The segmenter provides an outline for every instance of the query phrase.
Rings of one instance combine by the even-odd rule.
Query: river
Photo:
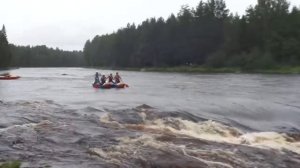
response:
[[[94,89],[91,85],[96,71],[102,74],[116,73],[116,71],[82,68],[20,68],[9,72],[22,77],[18,80],[0,81],[0,161],[13,160],[22,160],[22,167],[152,167],[296,167],[300,165],[300,75],[230,74],[198,74],[119,71],[123,79],[130,87],[125,89]]]

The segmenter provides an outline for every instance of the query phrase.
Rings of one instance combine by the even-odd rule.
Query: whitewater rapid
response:
[[[91,87],[94,71],[108,73],[110,72],[93,69],[75,68],[32,69],[16,69],[12,73],[23,77],[17,81],[0,81],[0,162],[12,160],[20,160],[23,167],[33,168],[38,167],[79,167],[176,167],[250,167],[270,167],[295,168],[300,165],[300,127],[299,88],[297,84],[300,80],[299,76],[220,74],[195,75],[171,73],[149,73],[120,71],[122,76],[131,88],[120,90],[99,90]]]

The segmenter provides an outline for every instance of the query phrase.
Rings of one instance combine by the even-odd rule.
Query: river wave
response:
[[[26,101],[0,102],[1,115],[0,124],[0,161],[13,160],[21,160],[23,167],[41,167],[45,166],[60,167],[230,167],[297,167],[300,163],[300,133],[296,131],[292,132],[257,131],[246,128],[235,123],[224,122],[196,116],[192,113],[180,111],[166,111],[154,108],[149,105],[141,105],[133,108],[113,109],[89,106],[79,109],[74,109],[51,100],[43,101]]]

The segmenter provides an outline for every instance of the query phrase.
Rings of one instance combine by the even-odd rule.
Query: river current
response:
[[[157,167],[296,167],[300,165],[300,75],[230,74],[203,74],[163,73],[118,71],[129,88],[123,89],[94,89],[91,85],[96,71],[102,74],[116,73],[116,71],[82,68],[20,68],[9,72],[22,77],[18,80],[0,81],[0,161],[15,160],[20,160],[23,167]]]

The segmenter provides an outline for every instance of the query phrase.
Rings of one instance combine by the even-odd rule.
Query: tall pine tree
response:
[[[11,56],[12,58],[11,54],[8,41],[7,38],[5,26],[3,24],[2,30],[0,32],[0,67],[7,67],[9,66],[11,61]]]

